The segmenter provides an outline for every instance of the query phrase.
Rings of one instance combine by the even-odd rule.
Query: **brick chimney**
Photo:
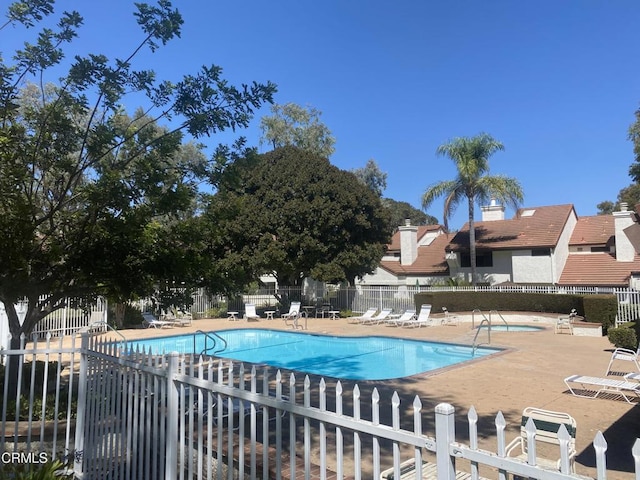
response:
[[[417,226],[412,226],[409,219],[405,219],[405,225],[399,227],[400,237],[400,265],[411,265],[417,259]]]
[[[482,216],[482,221],[488,221],[505,220],[505,207],[502,205],[498,205],[495,198],[492,198],[489,206],[481,206]]]
[[[633,224],[634,224],[634,212],[628,209],[628,204],[624,202],[620,202],[620,211],[613,212],[615,231],[615,244],[616,260],[622,262],[630,262],[634,260],[635,256],[635,248],[623,230]]]

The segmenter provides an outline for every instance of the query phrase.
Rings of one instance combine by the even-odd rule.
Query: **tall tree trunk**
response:
[[[476,286],[476,245],[475,234],[474,211],[474,199],[471,195],[468,198],[468,207],[469,217],[468,221],[469,225],[469,249],[470,253],[471,275],[471,280],[472,286]]]

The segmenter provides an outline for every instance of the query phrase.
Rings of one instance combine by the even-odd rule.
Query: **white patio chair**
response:
[[[611,356],[610,361],[607,368],[606,375],[611,375],[619,372],[614,372],[610,369],[615,361],[621,361],[632,362],[635,367],[637,371],[640,371],[640,365],[638,361],[638,358],[640,354],[640,344],[635,351],[630,349],[622,348],[616,348],[613,352]],[[627,371],[622,373],[628,373]]]
[[[298,320],[300,316],[301,302],[291,302],[290,306],[289,311],[281,316],[287,326],[291,326],[293,328],[302,328],[302,326],[298,324]]]
[[[255,304],[250,303],[246,303],[248,304],[245,304],[245,311],[244,318],[246,321],[255,320],[260,320],[260,316],[256,314],[256,308]]]
[[[414,320],[416,317],[416,309],[409,309],[404,311],[401,315],[394,318],[390,318],[386,319],[384,323],[394,326],[399,326],[404,323],[408,321]]]
[[[527,423],[531,420],[535,427],[535,433],[534,440],[536,444],[540,442],[560,446],[561,442],[558,433],[563,424],[569,435],[568,452],[571,471],[575,473],[576,439],[576,431],[577,423],[575,419],[567,413],[540,409],[533,407],[528,407],[523,410],[521,424],[520,435],[507,445],[506,450],[507,456],[513,456],[527,462],[529,446],[529,437]],[[556,460],[536,455],[536,464],[549,468],[560,468],[560,451]],[[536,453],[541,450],[536,448]]]
[[[358,323],[363,319],[369,319],[373,317],[377,311],[377,308],[373,307],[371,308],[370,308],[360,316],[355,316],[347,317],[347,322],[350,323]]]
[[[399,326],[412,328],[426,326],[431,326],[434,324],[433,320],[429,318],[430,316],[432,306],[429,304],[425,304],[421,306],[420,311],[417,318],[401,323]]]
[[[383,323],[388,317],[391,314],[392,310],[391,308],[383,308],[377,315],[370,318],[361,319],[359,322],[361,324],[365,324],[369,325]]]

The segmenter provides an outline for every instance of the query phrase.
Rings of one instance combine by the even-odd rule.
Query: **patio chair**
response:
[[[566,331],[571,335],[573,335],[573,323],[577,315],[576,310],[572,309],[568,315],[560,316],[558,318],[555,325],[555,330],[554,330],[556,334]]]
[[[576,430],[577,424],[575,419],[567,413],[545,410],[533,407],[528,407],[523,410],[521,422],[520,435],[506,446],[506,455],[527,461],[528,457],[530,432],[535,426],[534,440],[536,444],[541,443],[551,444],[561,446],[559,435],[560,428],[563,424],[569,436],[568,451],[568,458],[571,472],[575,473],[576,440]],[[531,447],[536,453],[536,464],[546,468],[560,468],[560,451],[556,460],[538,456],[539,448]]]
[[[400,464],[399,467],[400,476],[396,478],[399,480],[414,480],[417,478],[415,468],[415,460],[412,458]],[[437,468],[436,463],[423,460],[422,465],[422,478],[426,480],[437,480]],[[380,477],[381,480],[396,480],[393,466],[392,467],[381,472]],[[469,480],[472,478],[470,473],[462,471],[456,471],[456,480]],[[487,480],[486,478],[479,476],[478,480]]]
[[[441,322],[442,325],[447,325],[458,326],[459,324],[459,319],[457,315],[452,314],[448,311],[447,307],[442,307],[443,313],[444,313],[444,317]]]
[[[260,320],[260,316],[256,314],[256,308],[255,304],[250,303],[246,303],[248,304],[245,304],[245,309],[244,318],[246,321],[255,320]]]
[[[404,311],[401,315],[393,318],[389,318],[385,320],[386,324],[394,326],[400,326],[402,323],[416,319],[416,309],[409,309]]]
[[[361,319],[369,319],[373,317],[377,311],[377,308],[373,307],[374,308],[370,308],[363,314],[364,315],[347,317],[347,322],[350,323],[359,323]]]
[[[610,361],[607,368],[606,375],[611,375],[619,372],[615,372],[611,370],[612,364],[616,361],[621,361],[632,362],[636,369],[636,370],[640,371],[640,365],[638,361],[638,358],[640,354],[640,344],[636,351],[630,349],[622,348],[616,348],[613,352],[611,356]]]
[[[300,318],[300,314],[301,302],[291,302],[290,307],[288,313],[282,314],[282,318],[287,326],[291,326],[293,328],[302,328],[302,326],[298,324],[298,319]]]
[[[175,325],[173,321],[158,320],[153,314],[149,312],[142,313],[143,320],[142,324],[143,328],[171,328]]]
[[[369,318],[360,319],[359,323],[364,325],[365,324],[369,325],[383,323],[388,317],[391,314],[392,310],[391,308],[383,308],[377,315]]]
[[[627,403],[634,404],[627,395],[631,393],[640,398],[640,383],[627,378],[620,380],[608,378],[575,375],[563,379],[570,392],[573,396],[593,399],[597,398],[600,394],[607,394],[621,396]],[[576,384],[580,385],[580,390],[576,389],[572,384]]]
[[[426,326],[431,326],[434,324],[432,319],[429,318],[430,316],[432,306],[429,304],[425,304],[421,306],[420,311],[417,318],[404,322],[399,326],[406,327],[410,327],[412,328]]]

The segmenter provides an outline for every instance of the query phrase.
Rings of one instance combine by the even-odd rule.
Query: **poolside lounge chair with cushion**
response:
[[[435,323],[429,318],[432,306],[429,304],[423,304],[421,308],[417,318],[403,323],[401,326],[406,327],[414,327],[431,326]]]
[[[400,464],[400,475],[397,480],[416,480],[415,463],[414,459],[410,459]],[[425,480],[437,480],[437,467],[435,463],[423,461],[422,466],[422,478]],[[396,480],[393,467],[381,472],[380,477],[381,480]],[[472,477],[470,473],[460,471],[456,471],[456,480],[471,480]],[[487,480],[482,477],[478,477],[479,480]]]
[[[574,396],[595,399],[602,393],[622,396],[628,403],[633,403],[626,394],[633,393],[636,397],[640,397],[640,383],[636,381],[630,381],[629,379],[621,380],[606,378],[576,375],[573,375],[564,379],[564,381],[570,391]],[[579,384],[581,389],[577,390],[571,384]]]
[[[293,328],[302,328],[302,325],[299,325],[298,322],[300,315],[301,302],[291,302],[289,312],[281,315],[287,326],[291,326]]]
[[[577,424],[575,419],[570,415],[566,413],[540,409],[533,407],[528,407],[523,410],[521,422],[520,435],[505,447],[507,456],[513,456],[522,460],[527,461],[529,447],[528,442],[529,436],[527,430],[532,427],[527,425],[530,419],[535,427],[535,440],[536,444],[539,442],[561,446],[558,433],[562,425],[564,425],[570,438],[568,446],[569,462],[572,472],[575,472],[576,440],[576,430]],[[558,459],[554,459],[542,458],[536,455],[536,464],[546,468],[560,468],[560,452],[558,451]]]
[[[248,304],[245,304],[245,311],[244,318],[246,321],[255,320],[260,320],[260,316],[256,314],[256,308],[255,304],[250,303],[246,303]]]
[[[401,315],[394,318],[389,318],[385,320],[385,323],[391,325],[395,326],[399,326],[408,321],[414,320],[416,317],[416,310],[412,309],[409,309],[404,311]]]
[[[142,321],[143,328],[171,328],[176,324],[172,321],[158,320],[151,312],[146,312],[142,314],[143,318],[143,323]]]
[[[638,359],[640,352],[640,344],[635,352],[631,349],[621,348],[616,348],[613,352],[609,363],[607,369],[606,375],[610,375],[613,373],[611,369],[613,363],[618,360],[623,361],[632,362],[635,366],[637,371],[640,371],[640,364],[638,363]]]
[[[369,319],[373,317],[377,311],[377,308],[373,307],[375,308],[370,308],[360,316],[355,316],[347,317],[348,324],[349,323],[358,323],[363,319]]]
[[[444,317],[441,321],[442,325],[449,325],[458,326],[459,324],[459,320],[458,316],[450,313],[446,307],[442,307],[443,313],[444,313]]]
[[[375,316],[368,318],[360,319],[359,322],[361,324],[378,324],[384,322],[391,313],[392,309],[390,308],[384,308]]]

